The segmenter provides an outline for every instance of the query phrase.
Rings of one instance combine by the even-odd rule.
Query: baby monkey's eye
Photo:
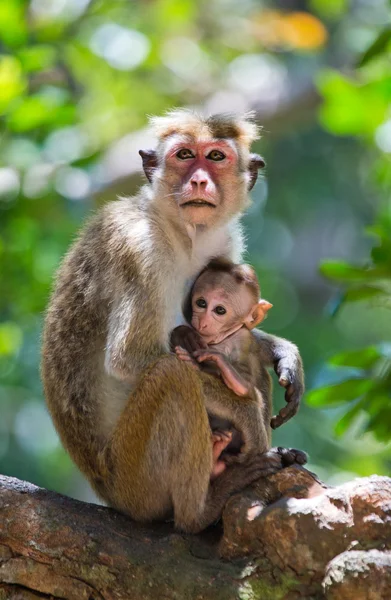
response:
[[[225,157],[224,153],[218,150],[212,150],[207,156],[208,159],[215,161],[222,161]]]
[[[215,312],[219,315],[223,315],[226,314],[226,309],[222,306],[220,305],[215,308]]]
[[[177,158],[181,159],[179,160],[184,160],[192,158],[194,158],[194,156],[193,152],[189,149],[183,148],[184,149],[180,149],[176,154]]]
[[[196,305],[201,308],[206,308],[207,306],[207,304],[205,300],[206,299],[200,298],[196,300]]]

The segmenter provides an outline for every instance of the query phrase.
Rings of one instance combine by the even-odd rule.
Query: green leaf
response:
[[[364,398],[355,404],[352,408],[348,410],[345,414],[336,424],[334,428],[335,434],[339,437],[343,435],[349,428],[353,423],[361,411],[364,410],[366,402],[366,395]]]
[[[386,51],[389,44],[391,40],[391,26],[387,25],[381,32],[375,40],[363,54],[357,63],[357,67],[361,67],[365,65],[373,59]]]
[[[371,255],[372,259],[376,265],[385,265],[389,266],[391,263],[391,242],[388,238],[387,240],[383,239],[381,245],[373,247],[371,251]]]
[[[371,389],[374,384],[373,380],[368,378],[353,378],[340,383],[313,390],[307,394],[306,400],[308,404],[315,407],[320,406],[334,405],[350,401],[360,397]]]
[[[335,355],[329,360],[330,364],[337,366],[342,366],[365,369],[369,369],[375,365],[378,360],[382,358],[381,354],[375,346],[370,346],[364,349],[342,352]]]
[[[364,84],[349,78],[336,71],[330,69],[322,70],[317,79],[317,87],[325,100],[319,110],[319,117],[322,124],[328,131],[338,135],[354,135],[359,136],[368,135],[373,136],[376,128],[384,122],[388,114],[389,100],[389,89],[380,85],[377,81],[369,81]],[[372,107],[370,112],[368,106]]]
[[[36,45],[34,46],[28,47],[21,49],[18,55],[21,61],[24,70],[30,72],[44,70],[52,66],[56,59],[57,50],[53,47],[48,45]]]
[[[0,355],[11,356],[17,353],[22,344],[23,338],[23,334],[20,328],[16,323],[10,322],[5,322],[0,325]]]
[[[388,268],[379,268],[355,267],[344,261],[333,260],[323,262],[320,266],[320,270],[321,274],[330,279],[342,282],[373,280],[380,279],[389,276],[389,272]]]
[[[22,93],[26,85],[25,80],[21,66],[20,61],[13,57],[9,56],[0,57],[0,114],[6,111],[10,103]]]
[[[385,443],[390,441],[391,435],[391,419],[390,396],[381,396],[383,397],[376,396],[375,400],[376,400],[378,405],[381,404],[381,406],[371,418],[366,427],[366,431],[373,431],[377,439]],[[367,398],[370,403],[372,398]]]
[[[379,286],[364,286],[366,285],[358,287],[349,289],[344,295],[343,302],[353,302],[365,300],[379,296],[389,295],[384,289]]]
[[[25,14],[28,9],[25,5],[17,0],[7,0],[0,3],[0,38],[3,43],[9,46],[14,47],[24,44],[27,40],[27,20]]]
[[[57,125],[72,122],[74,115],[74,107],[70,105],[64,105],[54,97],[42,94],[38,94],[20,100],[16,105],[8,119],[8,125],[13,131],[20,132],[28,131],[43,125],[55,124]]]

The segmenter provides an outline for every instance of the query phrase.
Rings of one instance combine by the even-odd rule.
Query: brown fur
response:
[[[226,199],[224,209],[216,208],[210,220],[207,211],[202,227],[186,222],[181,218],[177,204],[170,187],[165,187],[164,168],[160,167],[158,174],[150,170],[151,184],[144,187],[136,197],[110,203],[91,219],[61,265],[46,317],[43,341],[42,374],[47,403],[64,446],[97,492],[106,502],[141,521],[173,515],[176,526],[188,531],[198,531],[218,518],[229,495],[261,476],[281,467],[282,457],[277,451],[251,457],[240,469],[232,466],[212,484],[209,483],[212,458],[210,432],[204,400],[206,387],[217,399],[231,393],[219,381],[207,374],[197,374],[173,356],[168,356],[169,340],[187,285],[213,256],[224,256],[238,262],[242,250],[241,230],[237,220],[247,194],[248,178],[231,175],[229,180],[221,183]],[[283,367],[284,360],[296,365],[297,355],[271,339],[269,343],[277,345]],[[180,118],[174,131],[190,129],[185,116]],[[266,351],[265,365],[273,363],[277,349]]]

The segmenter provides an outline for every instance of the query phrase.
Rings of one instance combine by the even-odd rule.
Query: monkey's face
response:
[[[205,284],[197,285],[197,280],[192,297],[192,316],[191,325],[195,328],[208,344],[217,344],[243,326],[246,318],[251,311],[253,304],[253,299],[247,290],[243,288],[234,290],[234,289],[228,291],[225,286],[216,288],[211,285]]]
[[[166,143],[162,163],[157,170],[153,184],[157,194],[167,202],[175,205],[182,219],[188,224],[210,226],[214,224],[223,222],[244,209],[247,199],[247,191],[249,183],[249,174],[247,169],[241,169],[239,152],[233,140],[196,139],[191,136],[184,136],[174,135]]]

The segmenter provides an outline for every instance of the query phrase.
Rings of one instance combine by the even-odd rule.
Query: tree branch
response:
[[[198,536],[180,534],[174,531],[171,523],[144,525],[135,522],[111,509],[77,501],[12,478],[0,477],[0,599],[17,599],[60,598],[68,600],[143,600],[168,599],[231,600],[235,598],[289,599],[293,598],[366,599],[371,588],[371,600],[391,598],[391,553],[387,551],[391,543],[391,479],[375,476],[356,480],[335,488],[328,488],[306,469],[292,467],[256,484],[230,499],[223,514],[223,526],[215,526]]]

